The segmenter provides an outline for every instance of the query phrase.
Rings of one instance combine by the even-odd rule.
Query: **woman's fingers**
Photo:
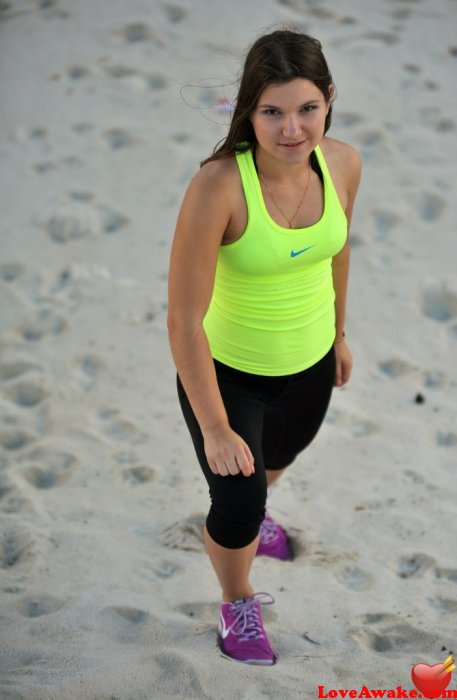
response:
[[[243,446],[241,461],[239,462],[241,470],[244,476],[248,476],[252,475],[255,471],[254,464],[254,459],[252,453],[250,449],[246,443],[244,443]]]
[[[334,386],[339,387],[343,386],[349,381],[352,368],[352,356],[349,349],[344,341],[335,345],[335,354],[336,364]]]
[[[244,476],[249,476],[254,473],[254,462],[252,454],[249,448],[242,438],[229,428],[229,432],[225,431],[222,433],[214,431],[207,433],[205,437],[205,449],[210,469],[214,474],[222,476],[236,475],[241,472]]]

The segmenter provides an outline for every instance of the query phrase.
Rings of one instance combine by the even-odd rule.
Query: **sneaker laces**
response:
[[[260,539],[260,543],[264,545],[268,544],[277,539],[278,534],[277,530],[277,526],[271,517],[267,514],[265,518],[261,524],[259,533]]]
[[[264,520],[261,524],[259,533],[260,537],[260,544],[266,545],[277,539],[278,535],[278,530],[279,526],[272,518],[267,510]],[[270,509],[274,510],[285,515],[286,513],[270,506]]]
[[[274,603],[275,599],[271,594],[264,592],[260,592],[255,594],[241,603],[233,604],[232,609],[235,615],[231,628],[232,634],[240,637],[239,641],[241,642],[264,638],[265,636],[263,625],[260,615],[260,605],[270,605]]]

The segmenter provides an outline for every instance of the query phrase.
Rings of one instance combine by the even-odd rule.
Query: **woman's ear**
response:
[[[329,111],[332,106],[333,101],[335,97],[335,88],[333,84],[331,84],[328,89],[328,96],[326,114],[328,115]]]

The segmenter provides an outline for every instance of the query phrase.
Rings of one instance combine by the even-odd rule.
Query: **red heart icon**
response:
[[[447,672],[439,673],[443,668],[444,664],[440,663],[430,666],[426,664],[420,663],[412,667],[411,677],[413,682],[418,690],[427,698],[436,698],[440,696],[442,692],[449,684],[451,680],[452,672]]]

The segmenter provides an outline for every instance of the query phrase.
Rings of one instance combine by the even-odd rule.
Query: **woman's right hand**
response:
[[[214,474],[224,476],[235,475],[241,472],[244,476],[248,477],[254,473],[254,459],[249,447],[243,439],[234,431],[228,426],[217,427],[208,429],[203,432],[205,453],[211,470]]]

